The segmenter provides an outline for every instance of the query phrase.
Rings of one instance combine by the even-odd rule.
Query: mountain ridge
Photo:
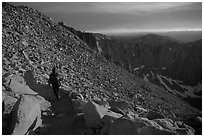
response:
[[[175,70],[169,69],[167,73],[166,74],[172,75],[172,79],[173,78],[184,81],[187,84],[194,85],[201,81],[201,79],[195,75],[201,75],[199,68],[195,68],[198,69],[194,71],[199,71],[199,74],[195,74],[194,77],[185,78],[185,75],[181,76],[178,76],[180,72],[176,72],[176,74],[172,74],[173,71],[174,71],[181,68],[181,66],[177,67],[177,65],[173,65],[169,64],[170,60],[163,60],[163,58],[167,58],[165,55],[170,56],[168,50],[175,50],[173,56],[179,56],[175,54],[182,54],[183,49],[186,53],[184,54],[190,54],[188,55],[191,59],[192,54],[197,54],[195,53],[187,53],[191,51],[186,51],[186,46],[193,45],[197,45],[198,51],[197,49],[198,52],[201,47],[202,43],[201,41],[203,40],[197,40],[193,42],[182,42],[168,36],[163,36],[155,34],[149,34],[142,36],[136,38],[136,39],[132,38],[127,40],[121,41],[117,39],[107,38],[106,39],[107,36],[101,34],[89,33],[84,33],[79,31],[76,32],[80,33],[80,38],[86,42],[89,46],[95,50],[97,50],[97,45],[100,45],[104,55],[107,59],[112,58],[114,58],[114,62],[117,64],[125,65],[126,70],[131,71],[135,68],[139,67],[139,66],[152,64],[154,68],[155,67],[167,67],[170,65],[171,69],[175,67]],[[140,63],[135,65],[135,61],[132,61],[134,62],[128,64],[127,62],[131,62],[130,58],[134,58],[134,53],[129,52],[132,50],[137,53],[136,54],[140,54],[141,52],[145,52],[139,49],[135,49],[136,47],[143,48],[145,48],[142,50],[150,50],[150,51],[152,55],[148,53],[143,53],[149,56],[145,58],[157,58],[154,60],[150,61],[150,60],[146,62],[138,60]],[[121,59],[120,55],[124,55],[121,53],[117,53],[118,50],[118,52],[123,51],[129,51],[128,55],[126,53],[125,56],[132,55],[130,56],[133,56],[128,59],[129,58],[124,57]],[[169,58],[173,58],[171,60],[179,61],[179,57],[175,58],[171,57],[167,57]],[[157,66],[154,66],[153,62],[157,62]],[[199,60],[201,60],[201,56],[200,58],[201,53],[197,52],[199,53]],[[191,73],[190,70],[187,70],[186,74],[187,73]],[[195,64],[193,60],[190,64]],[[134,68],[130,68],[130,66],[134,66]],[[191,47],[195,50],[196,50],[195,47]],[[182,71],[186,71],[185,69],[180,70]],[[85,39],[90,39],[92,40],[87,40]],[[188,68],[188,66],[183,67]],[[72,31],[74,33],[73,28]],[[196,43],[198,44],[193,44]],[[178,52],[180,53],[175,53]],[[141,57],[144,58],[146,57]]]

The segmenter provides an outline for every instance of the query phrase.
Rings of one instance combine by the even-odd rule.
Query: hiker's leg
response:
[[[57,91],[57,86],[53,85],[53,89],[54,93],[57,98],[58,99],[59,99]]]
[[[59,94],[59,86],[57,85],[55,90],[56,92],[56,93],[58,100],[60,99]]]
[[[60,99],[59,92],[59,86],[56,87],[56,92],[58,96],[58,99]]]

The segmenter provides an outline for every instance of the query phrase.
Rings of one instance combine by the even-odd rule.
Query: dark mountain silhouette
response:
[[[137,76],[134,72],[135,68],[142,65],[147,66],[151,69],[158,65],[172,65],[160,59],[165,52],[170,46],[175,53],[169,56],[173,58],[183,48],[191,54],[192,51],[190,47],[199,47],[199,42],[192,43],[188,46],[185,44],[181,45],[177,52],[177,47],[174,43],[180,44],[165,38],[165,40],[152,40],[156,44],[162,45],[153,45],[149,42],[140,42],[140,39],[124,44],[125,43],[100,34],[83,33],[66,26],[61,22],[55,23],[48,17],[34,9],[24,6],[15,7],[7,3],[2,3],[2,91],[5,96],[2,101],[6,108],[3,114],[3,134],[15,134],[19,133],[24,134],[34,134],[31,129],[36,130],[35,134],[84,134],[87,132],[90,134],[99,134],[105,126],[101,122],[104,115],[100,115],[103,111],[108,116],[109,124],[107,130],[111,129],[109,133],[117,133],[117,130],[112,131],[117,124],[111,125],[111,121],[116,119],[120,122],[119,116],[127,116],[132,115],[138,119],[143,121],[142,126],[146,128],[140,134],[162,134],[194,134],[193,130],[185,124],[191,125],[196,131],[196,135],[201,133],[201,126],[196,126],[195,122],[189,122],[189,119],[194,119],[202,114],[201,110],[194,108],[176,95],[163,88],[145,80]],[[61,95],[61,101],[55,101],[47,82],[53,66],[57,66],[59,74],[62,80]],[[161,127],[152,131],[155,125],[152,128],[146,127],[145,120],[150,123],[157,118],[171,119],[170,122],[183,121],[183,125],[178,123],[180,127],[176,127],[177,131],[172,127],[171,131],[162,130],[167,127]],[[89,109],[94,109],[93,114],[97,113],[93,118],[97,117],[99,119],[90,122],[99,122],[99,126],[88,127],[90,118],[86,115]],[[30,121],[30,124],[19,129],[17,125],[22,123]],[[178,62],[187,59],[185,52],[182,58]],[[51,104],[52,111],[44,107]],[[182,69],[189,63],[182,63]],[[194,69],[188,69],[189,72],[194,72]],[[152,37],[161,37],[159,36],[149,35]],[[141,117],[146,117],[149,119],[141,119]],[[194,54],[196,58],[200,54]],[[96,102],[100,105],[96,105],[92,101]],[[37,133],[35,126],[39,128]],[[166,48],[161,47],[164,43]],[[83,110],[80,108],[86,105]],[[25,122],[24,118],[29,120]],[[144,36],[143,39],[148,40]],[[110,106],[106,108],[106,104]],[[172,60],[168,58],[165,60]],[[140,132],[133,132],[139,134]]]

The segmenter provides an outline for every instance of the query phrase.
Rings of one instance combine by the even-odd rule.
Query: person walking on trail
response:
[[[57,77],[58,77],[58,74],[56,73],[56,69],[55,66],[52,70],[52,72],[49,76],[48,84],[50,85],[51,84],[55,95],[58,100],[60,100],[59,93],[59,88],[61,85],[61,84]]]

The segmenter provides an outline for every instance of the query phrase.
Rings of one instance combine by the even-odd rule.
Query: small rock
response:
[[[42,111],[42,116],[50,117],[54,117],[55,116],[54,112],[48,111],[44,111],[43,113]]]
[[[22,41],[22,44],[27,47],[29,45],[27,41]]]
[[[154,121],[158,124],[164,129],[171,130],[176,130],[174,129],[178,128],[176,124],[170,119],[154,119],[156,120],[152,120]]]
[[[84,100],[83,96],[81,96],[83,95],[76,92],[71,92],[70,94],[70,98],[73,99],[77,99]]]
[[[49,79],[49,75],[48,74],[44,74],[44,77],[47,79]]]
[[[139,114],[136,114],[130,111],[127,111],[129,112],[125,114],[130,118],[134,119],[139,118],[138,115]]]
[[[157,112],[151,111],[149,111],[146,115],[146,116],[149,120],[158,119],[163,119],[165,117]]]
[[[99,98],[95,97],[94,96],[93,101],[99,105],[106,107],[110,106],[109,105],[107,101],[103,101]]]
[[[113,110],[111,111],[124,115],[126,114],[119,108],[115,106],[112,106],[110,110]]]
[[[137,106],[136,105],[135,109],[140,111],[143,112],[147,112],[149,111],[141,107]]]

